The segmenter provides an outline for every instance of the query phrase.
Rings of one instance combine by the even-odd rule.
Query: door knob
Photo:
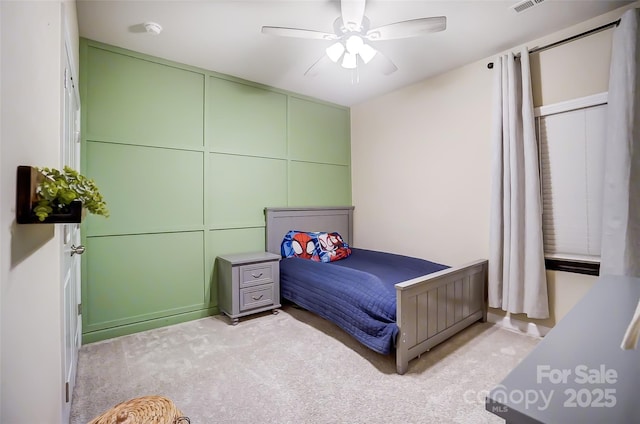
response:
[[[71,256],[73,256],[75,254],[81,255],[85,252],[86,248],[82,245],[77,246],[73,245],[71,247]]]

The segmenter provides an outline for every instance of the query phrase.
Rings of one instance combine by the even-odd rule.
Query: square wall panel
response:
[[[94,142],[86,142],[86,166],[88,170],[88,177],[94,179],[105,199],[110,213],[110,218],[89,215],[85,221],[86,235],[91,235],[151,232],[198,226],[203,226],[203,152],[197,152]]]
[[[83,331],[87,332],[197,309],[205,303],[204,250],[204,232],[191,232],[98,237],[88,237],[86,241],[87,251],[91,253],[83,264],[89,277],[83,284]]]
[[[208,144],[211,151],[229,153],[280,158],[285,158],[287,151],[286,141],[287,133],[287,95],[215,77],[209,77],[207,121]]]
[[[350,164],[350,117],[349,110],[301,99],[290,97],[289,106],[289,152],[290,158],[295,160],[345,165]]]
[[[219,230],[211,230],[208,235],[209,239],[209,253],[212,265],[216,257],[220,255],[254,252],[260,252],[265,251],[265,227],[257,227],[255,228],[227,229]]]
[[[83,73],[86,83],[86,104],[83,104],[83,113],[87,113],[85,130],[87,138],[144,145],[190,147],[202,147],[204,140],[204,78],[203,74],[89,46],[86,61],[87,71]]]
[[[221,154],[210,154],[210,159],[208,186],[211,192],[207,193],[209,207],[208,211],[209,225],[218,228],[223,228],[263,226],[265,222],[263,209],[268,206],[287,204],[287,161],[283,160]]]
[[[290,193],[289,206],[334,206],[351,205],[351,189],[350,170],[348,166],[318,164],[303,162],[292,162],[290,166]]]

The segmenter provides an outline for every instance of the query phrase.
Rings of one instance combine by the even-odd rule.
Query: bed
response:
[[[266,208],[266,250],[280,255],[282,241],[290,230],[338,232],[352,248],[352,254],[349,258],[329,263],[320,263],[298,258],[289,258],[281,260],[280,279],[282,297],[335,323],[368,347],[383,354],[395,349],[397,374],[404,374],[408,369],[409,361],[479,320],[486,321],[487,260],[477,260],[459,267],[452,267],[423,260],[423,265],[410,263],[418,259],[389,254],[401,261],[394,268],[408,268],[404,275],[414,277],[390,284],[381,265],[380,252],[353,247],[353,206],[345,207],[297,208]],[[372,298],[367,298],[363,305],[354,305],[352,292],[360,287],[378,287]],[[362,265],[371,260],[378,264],[372,272],[363,272]],[[333,280],[343,279],[346,275],[350,282],[329,287]],[[335,292],[342,286],[346,292]]]

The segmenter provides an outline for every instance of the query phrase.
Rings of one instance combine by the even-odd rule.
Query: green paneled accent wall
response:
[[[287,96],[283,94],[241,83],[234,82],[210,76],[207,94],[208,107],[207,120],[209,125],[207,136],[210,148],[215,151],[265,157],[286,158],[287,150]]]
[[[314,163],[292,161],[290,167],[290,203],[300,206],[315,206],[319,204],[326,205],[338,206],[351,203],[350,169],[348,166],[320,164]],[[310,185],[313,185],[313,190],[309,190]]]
[[[112,237],[89,237],[86,244],[88,256],[85,265],[92,282],[86,286],[83,296],[90,306],[99,305],[103,307],[90,307],[83,311],[83,331],[89,332],[106,328],[160,317],[168,313],[173,314],[199,309],[203,303],[204,255],[204,241],[202,232],[181,232],[173,233],[144,234]]]
[[[288,128],[289,136],[289,150],[291,159],[331,164],[350,165],[350,116],[342,110],[328,105],[294,97],[290,97],[289,124]]]
[[[263,210],[266,205],[287,204],[287,161],[283,160],[210,153],[209,215],[211,225],[216,228],[232,228],[264,225],[264,215]]]
[[[89,112],[85,121],[84,130],[89,138],[130,143],[141,145],[194,147],[203,147],[203,104],[204,74],[148,61],[96,47],[86,49],[84,76],[90,75],[85,88],[85,95],[82,101],[84,110]]]
[[[109,219],[90,215],[84,228],[86,235],[91,236],[201,228],[203,221],[203,175],[204,171],[203,152],[166,149],[88,141],[85,145],[86,159],[85,164],[94,179],[100,182],[99,187],[107,201],[111,215]],[[201,193],[197,197],[193,193]]]
[[[83,341],[90,342],[218,313],[216,263],[217,255],[265,250],[264,208],[270,206],[330,206],[351,204],[349,109],[221,74],[145,55],[81,38],[82,172],[95,180],[107,200],[111,218],[88,216],[83,223],[83,241],[88,251],[82,256]]]

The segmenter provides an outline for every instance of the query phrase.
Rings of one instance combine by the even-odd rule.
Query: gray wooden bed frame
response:
[[[462,266],[448,269],[396,284],[398,338],[396,342],[396,367],[398,375],[407,372],[409,361],[418,356],[479,320],[486,321],[487,306],[486,296],[488,260],[478,260]],[[353,242],[353,206],[344,207],[292,208],[265,208],[266,222],[266,250],[280,255],[280,246],[285,234],[290,230],[339,232],[350,246]]]

